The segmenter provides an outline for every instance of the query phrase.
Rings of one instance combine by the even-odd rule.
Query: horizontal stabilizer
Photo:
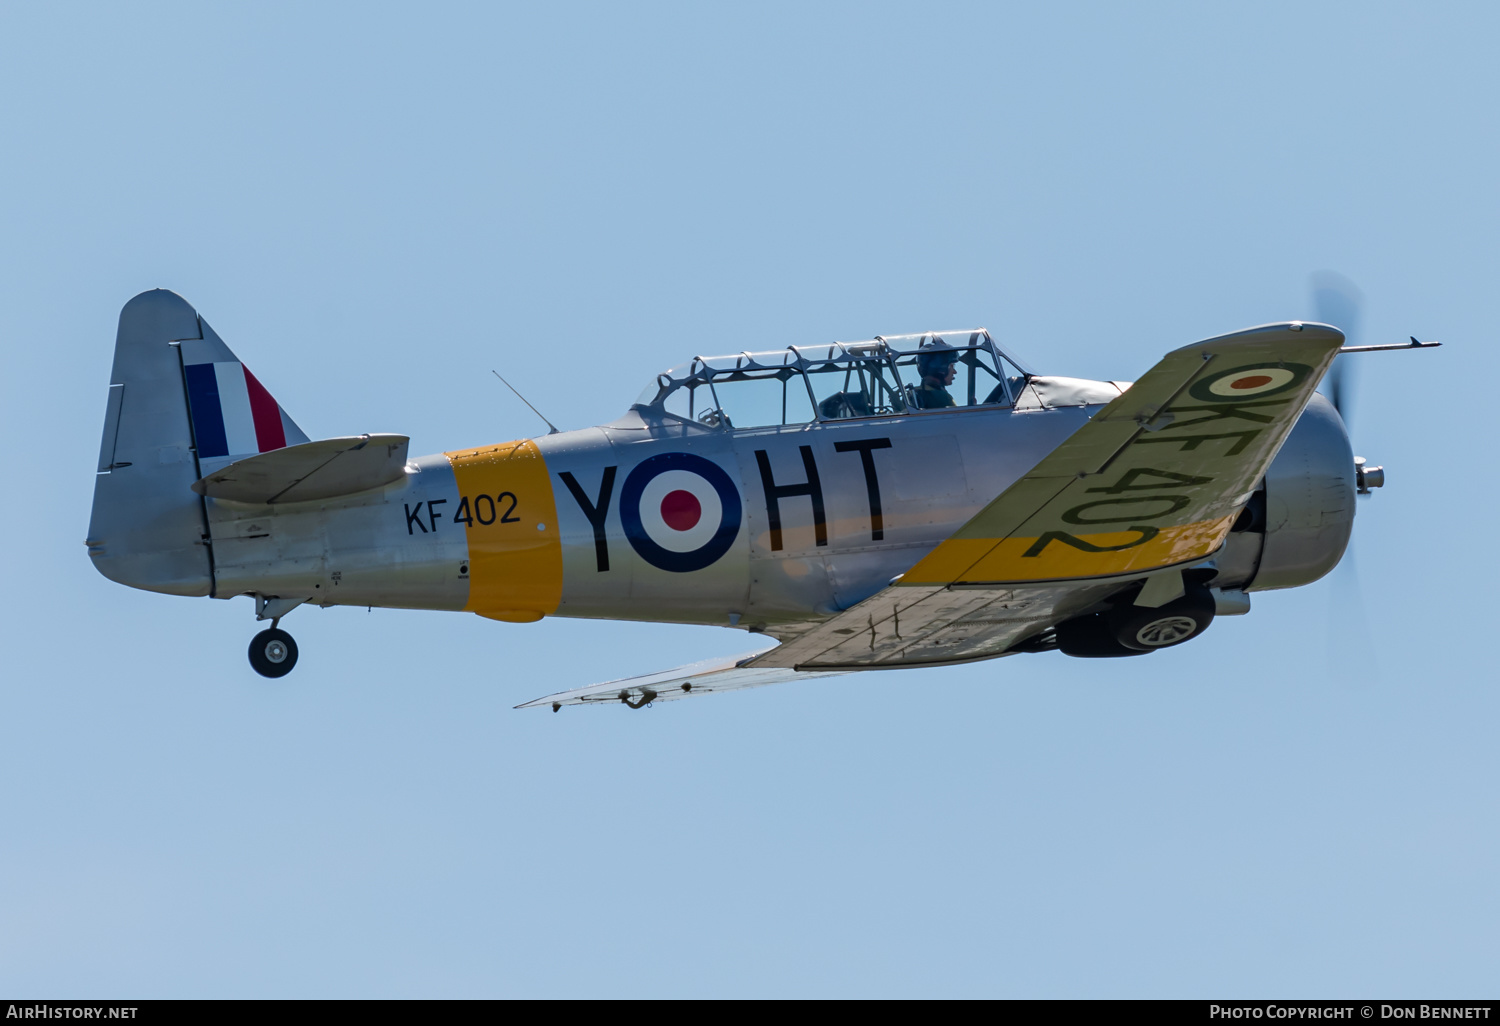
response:
[[[234,462],[192,484],[194,492],[217,499],[264,504],[322,500],[380,487],[402,478],[410,437],[396,434],[368,434],[309,442],[267,452]]]
[[[841,675],[842,671],[800,672],[787,668],[750,668],[740,665],[764,653],[756,652],[726,658],[712,659],[657,673],[617,680],[563,692],[525,703],[515,708],[525,708],[570,705],[622,702],[634,708],[656,701],[669,701],[695,695],[750,688],[796,680],[806,680]]]

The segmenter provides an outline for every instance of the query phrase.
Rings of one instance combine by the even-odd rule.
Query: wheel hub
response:
[[[273,664],[280,664],[286,659],[288,652],[286,645],[281,640],[273,640],[266,644],[264,651],[266,659]]]
[[[1176,615],[1154,620],[1140,628],[1135,635],[1135,639],[1139,644],[1150,647],[1160,647],[1173,644],[1187,639],[1197,630],[1198,622],[1189,616]]]

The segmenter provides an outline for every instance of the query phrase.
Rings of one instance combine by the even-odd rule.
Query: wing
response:
[[[789,668],[771,667],[749,668],[744,665],[761,653],[760,652],[700,662],[653,674],[621,679],[555,694],[521,704],[516,709],[551,706],[555,711],[562,706],[601,703],[623,703],[635,708],[656,701],[670,701],[697,695],[756,687],[793,680],[811,679],[839,675],[840,671],[799,672]]]
[[[1018,642],[1093,605],[1133,579],[1204,560],[1218,550],[1342,343],[1343,335],[1328,326],[1294,323],[1264,326],[1177,349],[887,589],[833,618],[782,636],[785,643],[747,664],[750,668],[857,669],[964,662],[1003,654]]]

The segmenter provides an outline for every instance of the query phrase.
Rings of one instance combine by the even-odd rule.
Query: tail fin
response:
[[[88,540],[89,554],[104,577],[133,587],[171,594],[200,596],[213,594],[213,571],[203,499],[190,489],[194,481],[240,457],[307,441],[306,436],[188,302],[170,291],[154,290],[137,295],[121,311]]]

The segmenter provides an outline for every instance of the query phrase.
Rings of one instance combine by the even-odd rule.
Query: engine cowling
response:
[[[1319,580],[1339,563],[1349,542],[1355,513],[1356,469],[1348,434],[1338,413],[1324,395],[1315,394],[1267,471],[1263,494],[1257,495],[1221,554],[1219,583],[1252,591],[1297,587]]]

